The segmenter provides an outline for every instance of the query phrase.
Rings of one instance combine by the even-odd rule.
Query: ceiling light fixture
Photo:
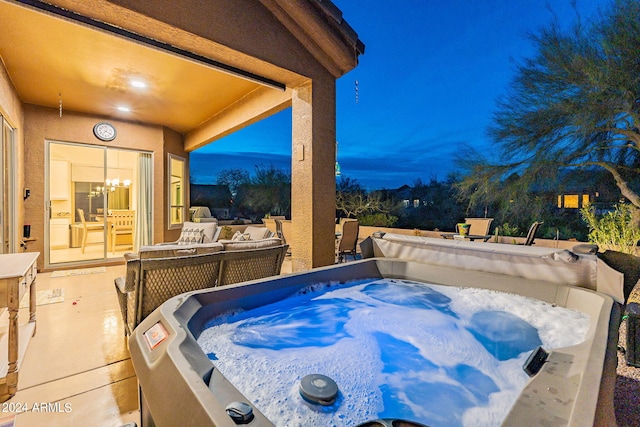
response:
[[[130,85],[136,88],[146,88],[147,86],[147,85],[144,81],[135,79],[133,80],[131,80]]]
[[[118,110],[122,112],[129,112],[131,111],[130,108],[129,108],[125,106],[120,106],[116,108],[118,109]]]

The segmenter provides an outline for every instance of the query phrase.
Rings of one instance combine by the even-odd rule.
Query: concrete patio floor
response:
[[[53,278],[50,273],[38,273],[37,290],[63,288],[65,295],[64,302],[37,306],[37,332],[31,341],[19,373],[18,393],[1,407],[16,411],[0,413],[0,419],[14,416],[18,427],[61,426],[92,426],[119,427],[130,422],[140,423],[137,396],[137,382],[128,351],[113,283],[115,278],[125,273],[125,266],[106,267],[106,272]],[[617,422],[620,427],[640,426],[640,369],[626,366],[623,353],[619,351],[618,375],[615,394]],[[288,257],[283,267],[283,272],[290,272],[290,260]],[[624,344],[624,324],[621,328],[621,344]],[[20,315],[23,320],[27,309],[21,309]],[[34,412],[34,405],[45,410]]]

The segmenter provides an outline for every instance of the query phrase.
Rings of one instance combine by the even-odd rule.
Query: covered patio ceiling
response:
[[[142,123],[165,126],[184,134],[195,132],[204,124],[240,100],[260,91],[284,91],[286,83],[301,78],[293,73],[284,73],[279,76],[288,81],[281,82],[240,69],[143,37],[141,41],[132,40],[126,30],[108,26],[104,29],[96,28],[90,18],[88,24],[76,20],[73,13],[69,13],[70,17],[59,14],[65,9],[52,7],[54,13],[41,10],[39,3],[37,8],[18,2],[0,1],[0,29],[2,36],[0,47],[0,57],[22,102],[59,109],[62,114],[67,110]]]

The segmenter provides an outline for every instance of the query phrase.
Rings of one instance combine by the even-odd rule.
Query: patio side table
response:
[[[27,253],[0,254],[0,308],[7,308],[9,312],[9,322],[8,327],[0,332],[0,401],[5,401],[17,393],[18,371],[30,340],[35,333],[36,325],[36,297],[35,284],[37,272],[36,262],[40,252],[29,252]],[[18,313],[21,299],[29,290],[29,321],[19,325]]]

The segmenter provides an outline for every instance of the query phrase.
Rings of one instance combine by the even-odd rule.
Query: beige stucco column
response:
[[[291,239],[293,271],[302,271],[310,268],[333,264],[335,247],[335,142],[336,138],[335,115],[335,80],[331,78],[322,80],[316,79],[294,89],[292,100],[292,180]]]

